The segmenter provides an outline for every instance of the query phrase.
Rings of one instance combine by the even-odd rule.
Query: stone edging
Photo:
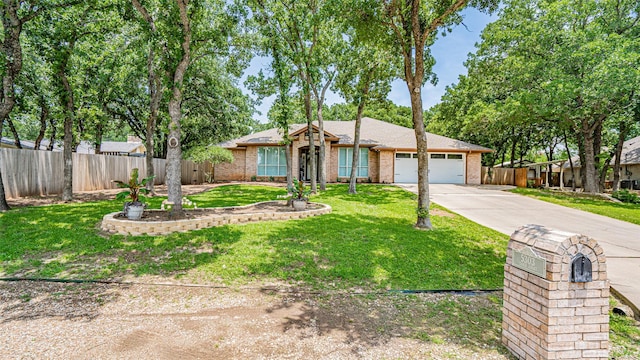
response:
[[[102,230],[110,233],[136,236],[145,234],[150,235],[165,235],[177,232],[187,232],[187,231],[231,224],[263,221],[284,220],[301,219],[313,216],[321,215],[330,213],[332,209],[329,205],[317,203],[312,203],[323,208],[300,211],[278,212],[262,212],[246,214],[211,214],[192,219],[186,219],[166,221],[149,222],[128,220],[124,219],[116,219],[115,216],[122,213],[120,211],[104,215],[101,225]],[[247,208],[258,204],[272,202],[273,201],[261,202],[243,206],[224,207],[216,209],[232,208],[237,209]],[[161,210],[153,209],[145,211],[163,211]]]

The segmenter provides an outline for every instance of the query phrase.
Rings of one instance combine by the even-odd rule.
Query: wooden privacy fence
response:
[[[527,187],[527,178],[528,168],[496,168],[482,167],[482,184],[501,185],[512,185],[520,187]]]
[[[6,198],[15,198],[25,196],[61,194],[63,189],[63,152],[38,151],[19,149],[0,148],[0,170],[2,174]],[[119,180],[126,181],[129,177],[131,169],[138,167],[141,179],[146,173],[145,157],[112,156],[108,155],[78,154],[73,153],[72,157],[73,161],[73,192],[111,189],[116,187],[112,180]],[[210,169],[210,164],[206,163],[199,165],[183,159],[182,164],[182,184],[203,183],[206,179],[203,169]],[[155,184],[165,184],[166,159],[154,159]]]

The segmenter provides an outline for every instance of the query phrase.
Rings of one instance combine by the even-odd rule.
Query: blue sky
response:
[[[463,12],[465,26],[459,25],[444,37],[440,37],[431,49],[436,61],[434,71],[439,79],[436,87],[429,83],[424,86],[422,91],[423,105],[425,110],[438,103],[447,86],[456,83],[459,75],[467,73],[464,63],[468,54],[475,51],[474,44],[480,40],[480,35],[485,26],[496,18],[467,7]],[[406,85],[403,80],[397,79],[392,84],[392,89],[388,98],[397,105],[410,106],[410,99]],[[262,57],[256,57],[251,62],[249,68],[245,71],[245,75],[256,74],[262,68],[266,73],[271,59]],[[274,100],[274,96],[263,100],[261,105],[257,106],[257,110],[262,114],[254,114],[255,118],[262,122],[266,122],[266,115]],[[345,102],[340,96],[333,94],[328,94],[326,101],[328,105]],[[248,90],[243,90],[247,93],[254,97]]]

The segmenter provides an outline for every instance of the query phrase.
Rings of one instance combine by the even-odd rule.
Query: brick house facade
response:
[[[363,118],[361,127],[360,156],[357,180],[378,183],[412,182],[412,176],[417,176],[417,170],[412,169],[417,165],[415,132],[411,129],[369,118]],[[277,129],[270,129],[219,144],[233,152],[234,162],[218,164],[214,167],[214,179],[220,181],[284,181],[286,174],[286,162],[282,136]],[[430,177],[439,182],[446,182],[466,184],[481,184],[481,155],[492,150],[480,146],[428,133],[428,152],[430,156]],[[353,148],[354,121],[324,121],[324,136],[327,182],[347,181],[350,173]],[[309,150],[308,129],[306,124],[292,124],[289,131],[291,160],[294,177],[307,180],[309,175]],[[318,152],[320,142],[317,129],[314,124],[314,143]]]

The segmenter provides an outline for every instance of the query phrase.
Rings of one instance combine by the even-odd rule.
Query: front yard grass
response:
[[[235,283],[248,283],[255,280],[277,280],[315,288],[343,289],[348,288],[401,289],[489,289],[501,287],[507,237],[435,206],[439,215],[432,217],[435,231],[422,231],[412,228],[416,217],[414,195],[392,186],[360,185],[358,195],[348,195],[346,185],[333,185],[311,200],[332,205],[332,214],[301,220],[232,225],[164,236],[128,236],[100,234],[98,224],[104,214],[120,210],[121,202],[105,201],[20,208],[0,215],[0,223],[3,233],[0,239],[0,275],[5,276],[94,279],[116,279],[128,275],[154,274],[176,276],[198,273],[198,278],[208,282]],[[275,199],[284,193],[284,189],[263,186],[229,185],[189,197],[200,207],[231,206]],[[150,200],[151,208],[160,208],[161,197]]]
[[[191,283],[236,285],[277,282],[320,291],[313,301],[326,316],[318,319],[329,324],[346,321],[354,328],[374,328],[380,335],[409,337],[445,346],[451,343],[461,344],[469,353],[440,353],[447,358],[462,358],[479,355],[511,357],[500,344],[501,314],[501,293],[472,297],[448,295],[413,295],[383,292],[388,289],[493,289],[502,287],[507,236],[481,226],[432,204],[433,231],[423,231],[412,228],[415,218],[415,195],[396,187],[359,184],[358,195],[347,195],[347,185],[330,185],[326,191],[311,200],[332,205],[332,214],[299,220],[231,225],[165,236],[126,236],[101,234],[98,224],[104,214],[121,210],[122,203],[115,201],[104,201],[19,208],[0,215],[0,277],[38,277],[64,279],[114,280],[149,275],[184,278]],[[285,192],[282,188],[242,185],[227,185],[190,197],[200,207],[232,206],[276,199]],[[611,315],[612,356],[629,359],[640,354],[638,322]],[[159,208],[163,197],[149,200],[151,208]],[[31,292],[20,294],[23,303],[31,301]]]
[[[510,191],[520,194],[536,198],[544,201],[593,213],[640,225],[640,204],[619,203],[607,200],[601,197],[591,196],[585,194],[544,190],[539,189],[519,188]]]

